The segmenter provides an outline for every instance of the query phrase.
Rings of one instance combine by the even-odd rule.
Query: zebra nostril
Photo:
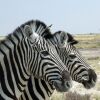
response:
[[[72,86],[71,82],[66,81],[68,82],[65,83],[67,87],[71,87]]]
[[[90,80],[93,80],[95,83],[97,80],[97,76],[95,72],[93,71],[95,70],[89,69],[88,71]]]
[[[67,81],[66,84],[69,88],[70,86],[68,82]]]

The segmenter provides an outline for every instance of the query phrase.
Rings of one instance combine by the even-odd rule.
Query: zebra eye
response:
[[[41,51],[41,53],[43,56],[47,56],[50,55],[48,51]]]
[[[70,55],[68,56],[72,59],[75,59],[77,57],[74,55]]]

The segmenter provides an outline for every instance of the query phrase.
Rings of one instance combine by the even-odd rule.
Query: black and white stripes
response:
[[[46,39],[49,44],[55,49],[56,49],[57,52],[60,57],[60,58],[64,63],[68,69],[69,72],[73,80],[83,84],[85,87],[86,88],[90,88],[94,86],[96,81],[96,75],[95,73],[91,68],[86,62],[78,51],[74,46],[74,44],[78,43],[78,41],[77,41],[68,33],[61,31],[55,32],[57,33],[51,34],[51,33],[49,29],[47,29],[47,27],[43,22],[39,21],[30,21],[26,23],[31,26],[33,30],[35,28],[33,24],[34,24],[34,23],[38,25],[39,29],[37,33]],[[49,98],[53,92],[55,88],[53,85],[43,80],[35,78],[34,79],[32,75],[30,79],[29,78],[28,86],[27,86],[19,100],[49,100]],[[45,31],[41,32],[41,29]],[[91,77],[90,75],[91,72]]]
[[[30,77],[30,76],[34,75],[32,76],[43,79],[51,84],[54,84],[56,89],[57,89],[62,92],[65,91],[67,91],[71,86],[71,79],[66,67],[60,59],[55,49],[50,48],[50,44],[43,38],[37,35],[36,34],[34,29],[34,33],[30,26],[25,24],[16,29],[13,33],[6,37],[5,40],[1,41],[0,44],[0,100],[17,100],[20,96],[25,88]],[[38,26],[36,29],[38,30]],[[66,75],[67,72],[67,77]]]

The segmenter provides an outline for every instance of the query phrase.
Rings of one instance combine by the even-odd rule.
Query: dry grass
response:
[[[55,91],[51,97],[51,99],[49,100],[65,100],[65,98],[63,97],[65,97],[64,94],[64,93],[57,92],[56,89]]]
[[[100,74],[100,57],[92,58],[93,57],[87,59],[88,62],[93,68],[96,72],[98,74]]]
[[[81,94],[80,94],[76,92],[70,92],[66,93],[66,95],[65,100],[90,100],[90,95],[88,94],[83,94],[85,95]]]
[[[70,92],[72,91],[64,93],[55,92],[51,99],[52,100],[91,100],[90,97],[91,99],[91,95],[89,94],[80,94],[76,92]]]
[[[94,48],[100,48],[100,34],[96,34],[98,35],[76,35],[75,37],[79,42],[79,44],[75,45],[79,48],[85,49]]]
[[[4,36],[0,36],[0,40],[3,40],[5,37]]]
[[[92,35],[94,34],[90,35],[86,34],[87,35],[75,35],[75,38],[80,41],[88,41],[86,40],[91,41],[100,40],[100,34],[96,34]]]

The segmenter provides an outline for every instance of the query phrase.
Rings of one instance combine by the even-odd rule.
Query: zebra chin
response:
[[[54,85],[56,90],[59,92],[67,92],[72,86],[72,81],[67,81],[61,80],[63,81],[60,80],[58,80],[54,82],[53,85]]]
[[[54,82],[55,89],[59,92],[67,92],[72,86],[72,82],[70,81],[66,81],[68,82]]]
[[[89,89],[95,86],[97,80],[97,76],[95,72],[91,69],[88,70],[89,78],[88,80],[83,80],[82,83],[86,89]]]

